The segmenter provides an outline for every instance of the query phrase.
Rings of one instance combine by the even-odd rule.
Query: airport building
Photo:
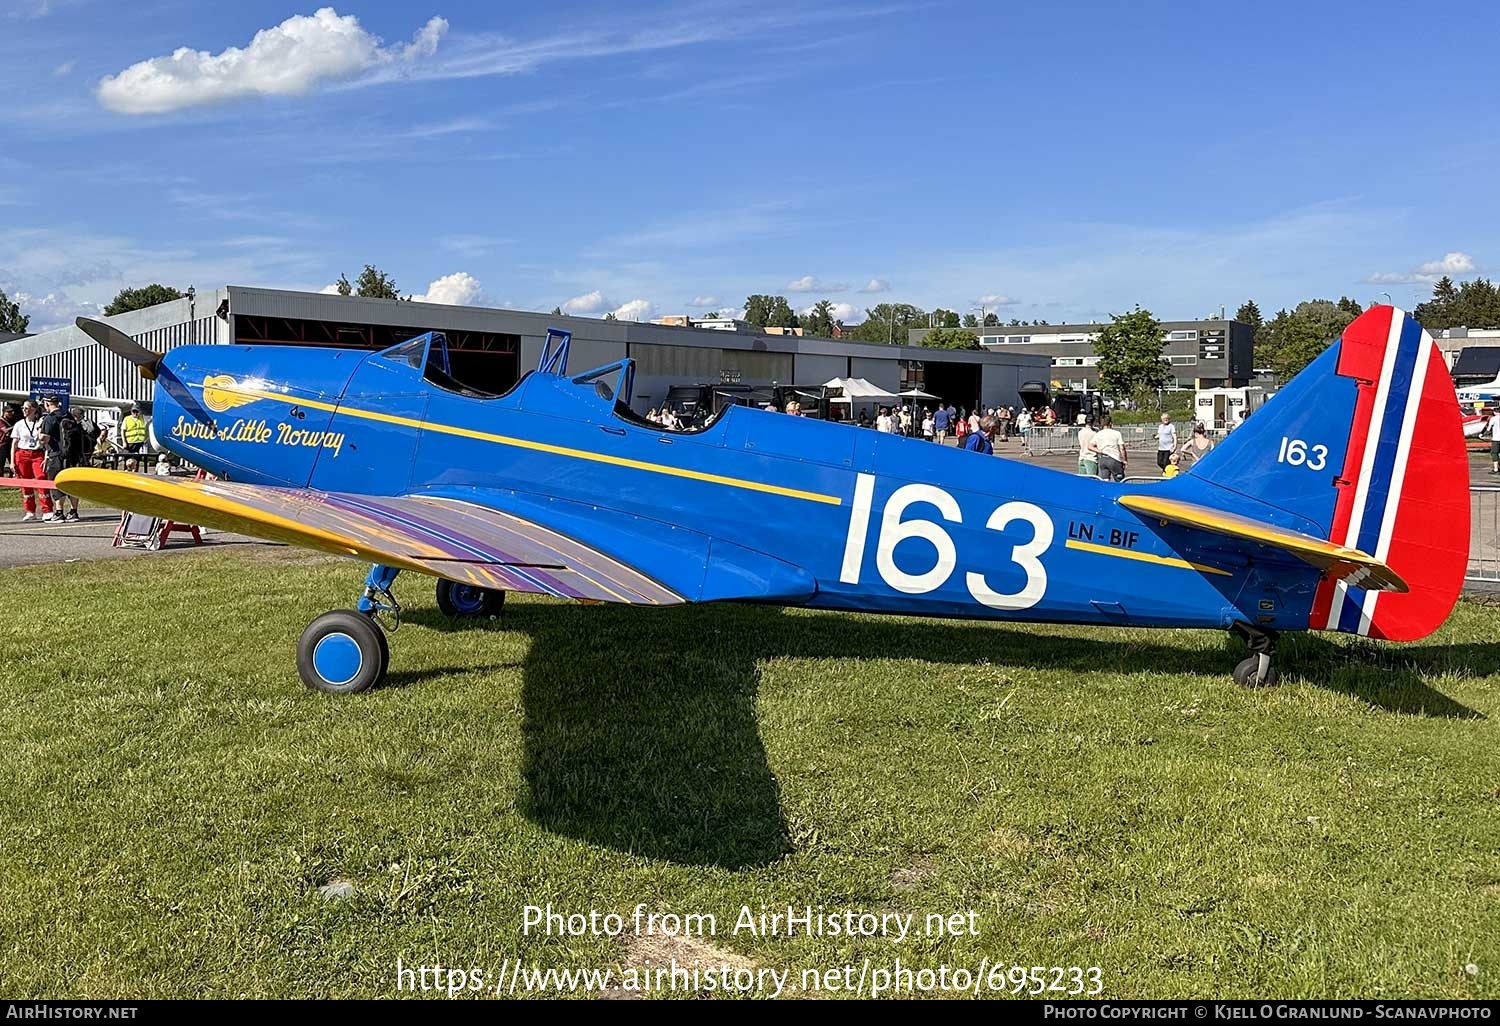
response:
[[[1173,389],[1200,389],[1248,386],[1253,375],[1253,326],[1230,320],[1162,321],[1164,356],[1171,366]],[[1097,389],[1097,361],[1093,343],[1106,324],[999,326],[973,329],[987,351],[1044,355],[1050,361],[1050,380],[1055,388]],[[930,329],[910,329],[909,342],[917,345]]]
[[[182,344],[245,344],[383,349],[433,329],[445,333],[452,356],[454,378],[488,392],[503,393],[538,362],[548,326],[572,331],[569,369],[578,372],[628,357],[636,362],[635,392],[630,403],[639,413],[662,404],[671,385],[735,383],[757,387],[780,385],[817,386],[833,378],[860,377],[892,393],[918,387],[959,406],[1017,404],[1023,383],[1047,380],[1051,363],[1045,355],[1011,346],[971,352],[873,344],[790,335],[773,335],[554,315],[522,311],[397,301],[229,285],[106,319],[148,348],[162,352]],[[0,343],[0,392],[13,397],[31,391],[33,378],[67,379],[73,396],[117,402],[151,401],[153,384],[72,326]]]

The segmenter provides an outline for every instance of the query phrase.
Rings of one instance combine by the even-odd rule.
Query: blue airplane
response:
[[[495,615],[509,590],[636,606],[736,600],[829,610],[1013,621],[1228,629],[1250,645],[1233,678],[1244,686],[1274,684],[1273,646],[1280,631],[1330,630],[1401,641],[1424,637],[1446,620],[1461,587],[1469,536],[1468,469],[1452,382],[1432,339],[1402,311],[1377,306],[1187,473],[1169,480],[1117,484],[887,434],[733,405],[694,430],[669,431],[630,410],[632,361],[567,374],[568,332],[549,332],[539,366],[501,396],[480,392],[454,379],[443,335],[432,332],[380,352],[276,346],[182,346],[157,355],[106,324],[80,319],[79,327],[157,382],[153,432],[160,445],[218,478],[194,481],[79,467],[58,475],[62,490],[108,505],[373,562],[355,609],[327,612],[310,622],[297,644],[297,670],[308,687],[343,694],[380,683],[390,659],[383,623],[400,612],[391,585],[402,569],[437,577],[437,604],[449,615]]]

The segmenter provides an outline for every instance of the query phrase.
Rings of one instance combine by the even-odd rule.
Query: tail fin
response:
[[[1448,617],[1461,589],[1469,547],[1469,469],[1455,391],[1444,360],[1430,337],[1412,317],[1393,307],[1377,305],[1355,319],[1333,345],[1235,430],[1193,471],[1193,477],[1290,513],[1304,521],[1303,530],[1345,547],[1370,554],[1396,572],[1410,587],[1406,594],[1368,591],[1326,578],[1320,585],[1310,618],[1310,629],[1335,630],[1394,640],[1416,640],[1432,632]]]

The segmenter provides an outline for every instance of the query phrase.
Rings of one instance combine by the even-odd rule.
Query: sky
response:
[[[155,281],[202,290],[228,284],[319,290],[373,262],[419,299],[634,318],[740,308],[749,293],[784,294],[800,310],[825,297],[851,323],[878,301],[999,313],[1003,320],[1089,321],[1141,304],[1163,319],[1196,319],[1254,298],[1265,313],[1315,296],[1416,304],[1443,272],[1458,280],[1500,274],[1500,66],[1493,58],[1500,4],[1413,7],[1378,0],[1256,5],[783,0],[609,3],[340,0],[340,5],[0,0],[0,285],[42,329],[95,311],[121,288]]]

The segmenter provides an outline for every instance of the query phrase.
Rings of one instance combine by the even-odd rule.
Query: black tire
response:
[[[352,610],[336,610],[324,614],[312,621],[300,636],[297,647],[297,664],[299,676],[308,688],[334,694],[351,694],[366,690],[383,680],[389,661],[389,652],[384,633],[371,617]]]
[[[496,617],[502,612],[506,593],[502,590],[489,589],[455,582],[445,579],[439,579],[436,588],[436,598],[439,609],[445,615],[453,618]]]
[[[1250,688],[1261,688],[1276,687],[1279,681],[1277,672],[1273,664],[1265,678],[1258,678],[1259,660],[1258,655],[1252,655],[1239,662],[1233,672],[1234,682],[1241,687]]]

